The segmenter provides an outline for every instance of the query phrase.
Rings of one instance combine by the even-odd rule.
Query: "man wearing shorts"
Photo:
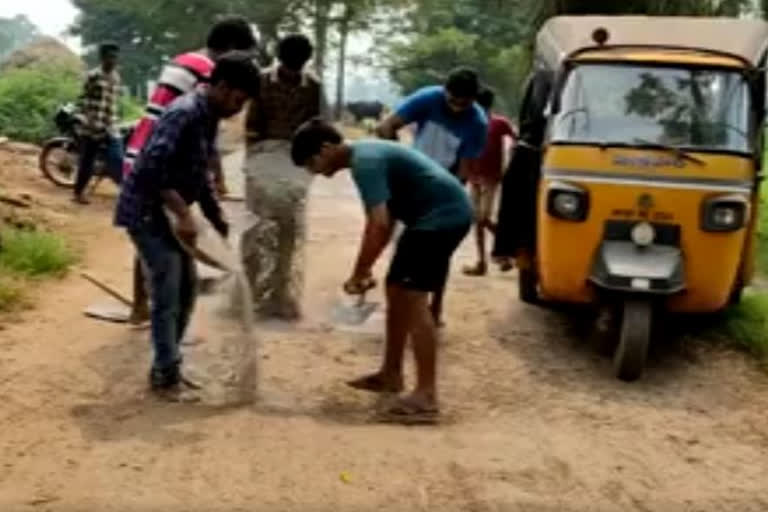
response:
[[[507,149],[507,138],[516,140],[516,133],[509,120],[502,116],[492,113],[491,109],[495,98],[493,91],[485,87],[478,96],[477,102],[486,112],[489,121],[488,136],[485,148],[481,156],[470,163],[468,178],[475,215],[475,229],[478,252],[478,263],[474,266],[464,268],[464,274],[472,276],[484,276],[487,272],[487,260],[485,238],[486,231],[495,234],[497,226],[493,220],[494,207],[499,186],[501,182]],[[499,263],[503,272],[511,270],[511,263],[505,259]]]
[[[301,127],[293,138],[292,158],[296,165],[306,167],[310,173],[331,177],[341,170],[349,168],[366,210],[367,221],[360,251],[351,276],[343,287],[348,294],[359,294],[374,286],[372,268],[392,238],[394,222],[399,221],[405,225],[405,230],[399,240],[387,277],[386,351],[382,367],[378,372],[350,382],[352,388],[379,393],[403,391],[403,358],[405,346],[409,338],[412,342],[417,368],[417,385],[412,393],[400,399],[387,413],[392,419],[406,423],[435,421],[439,412],[436,382],[436,324],[429,307],[429,295],[441,287],[452,255],[468,232],[472,221],[471,203],[461,184],[438,164],[420,152],[390,141],[360,141],[347,144],[335,128],[320,120],[313,120]]]
[[[471,159],[479,157],[485,145],[487,130],[487,120],[483,111],[475,102],[481,85],[476,72],[466,68],[460,68],[452,71],[443,86],[424,87],[406,98],[398,107],[394,113],[389,116],[377,127],[376,132],[379,137],[392,140],[397,139],[397,132],[406,125],[415,124],[416,128],[414,147],[463,181],[468,176]],[[437,324],[442,325],[443,298],[448,277],[446,272],[442,285],[434,292],[431,308]]]

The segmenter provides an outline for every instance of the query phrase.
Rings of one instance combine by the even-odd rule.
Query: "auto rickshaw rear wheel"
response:
[[[614,369],[616,377],[621,380],[628,382],[636,381],[641,377],[646,363],[651,334],[653,310],[652,304],[649,300],[633,298],[624,302],[619,343],[614,354]]]

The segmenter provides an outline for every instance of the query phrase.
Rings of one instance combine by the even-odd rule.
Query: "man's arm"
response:
[[[391,239],[394,225],[386,203],[382,203],[368,211],[366,225],[363,238],[350,283],[357,283],[369,279],[371,275],[371,269],[381,255]]]
[[[147,194],[157,190],[164,204],[177,218],[176,231],[179,237],[188,244],[193,245],[196,237],[196,227],[189,208],[184,199],[176,189],[177,183],[177,173],[182,172],[175,163],[179,143],[190,120],[186,113],[180,111],[168,113],[159,120],[142,154],[142,165],[135,170],[138,189]]]
[[[222,160],[218,150],[214,150],[209,160],[208,171],[211,177],[214,190],[218,199],[221,199],[228,194],[228,189],[226,183],[226,178],[224,174]]]
[[[391,114],[375,128],[375,133],[377,137],[388,140],[398,140],[397,132],[405,126],[406,122],[398,114]]]
[[[409,124],[421,121],[427,116],[433,103],[441,98],[443,94],[439,88],[423,88],[406,98],[391,115],[388,116],[375,130],[376,135],[381,138],[391,140],[397,140],[397,134],[400,129]]]
[[[199,199],[200,207],[205,217],[222,237],[227,238],[229,233],[229,225],[224,219],[223,211],[217,199],[213,188],[209,180],[207,180]]]
[[[165,206],[173,213],[177,221],[175,228],[176,233],[183,242],[190,246],[194,246],[197,235],[197,229],[188,206],[184,200],[176,190],[172,189],[165,189],[160,192],[160,194]]]
[[[458,173],[458,177],[463,180],[468,180],[472,174],[472,171],[474,163],[473,159],[465,158],[461,158],[459,162]]]
[[[259,98],[252,98],[249,104],[245,122],[246,134],[246,139],[249,141],[258,141],[263,137],[264,125],[263,126],[264,117]]]

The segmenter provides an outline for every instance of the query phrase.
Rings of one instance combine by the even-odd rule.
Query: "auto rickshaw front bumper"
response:
[[[677,294],[685,289],[685,275],[681,249],[675,246],[655,244],[641,246],[631,241],[604,240],[596,254],[589,279],[598,288],[618,292],[647,294],[667,296]]]

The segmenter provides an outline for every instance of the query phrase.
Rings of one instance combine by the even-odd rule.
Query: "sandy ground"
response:
[[[207,404],[165,404],[149,398],[144,391],[149,354],[146,334],[87,319],[80,311],[105,296],[73,273],[67,278],[34,287],[37,309],[2,319],[0,334],[0,511],[417,511],[768,511],[768,379],[745,355],[690,340],[658,350],[643,381],[629,386],[611,378],[610,361],[589,348],[566,316],[521,305],[515,298],[515,276],[494,275],[479,281],[455,274],[447,303],[448,326],[442,343],[440,379],[445,420],[439,427],[407,428],[370,422],[375,399],[346,389],[342,381],[378,365],[382,334],[379,328],[357,333],[333,328],[328,313],[353,257],[362,221],[361,210],[348,180],[316,181],[311,197],[306,320],[301,326],[260,325],[261,398],[254,406],[226,408]],[[128,291],[131,251],[123,235],[110,227],[112,198],[107,193],[86,209],[68,204],[68,194],[41,180],[33,161],[0,153],[1,186],[29,191],[83,251],[82,267]],[[472,246],[467,242],[456,259],[456,268],[472,261]],[[190,353],[190,365],[208,364],[199,360],[202,349]]]

